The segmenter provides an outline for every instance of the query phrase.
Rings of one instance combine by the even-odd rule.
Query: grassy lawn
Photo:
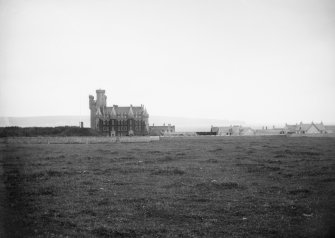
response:
[[[160,141],[151,143],[81,144],[0,144],[2,175],[5,187],[3,192],[4,215],[3,224],[7,237],[204,237],[325,237],[332,234],[335,217],[335,138],[291,138],[275,137],[228,137],[164,138]]]

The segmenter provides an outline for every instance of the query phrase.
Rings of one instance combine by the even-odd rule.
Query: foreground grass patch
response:
[[[76,237],[308,237],[325,236],[330,234],[335,210],[335,142],[333,138],[238,137],[219,138],[215,137],[200,137],[190,139],[184,138],[164,139],[156,143],[135,144],[27,145],[1,145],[2,161],[6,197],[7,217],[5,226],[7,233],[19,237],[59,237],[63,236]]]

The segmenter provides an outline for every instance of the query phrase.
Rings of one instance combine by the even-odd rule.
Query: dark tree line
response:
[[[16,127],[0,127],[0,137],[24,137],[45,136],[100,136],[99,132],[96,131],[89,128],[83,128],[71,126],[51,127],[18,127],[14,126]]]

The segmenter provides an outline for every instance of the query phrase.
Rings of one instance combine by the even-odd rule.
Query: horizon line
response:
[[[209,120],[228,121],[233,122],[235,121],[241,123],[239,124],[258,126],[265,126],[269,125],[273,126],[275,125],[284,124],[283,125],[293,123],[289,120],[285,122],[247,122],[243,120],[236,119],[216,118],[209,118],[197,117],[177,116],[156,115],[151,115],[151,117],[160,117],[165,118],[163,117],[170,118],[186,119],[205,120]],[[64,115],[50,115],[20,116],[0,116],[0,118],[34,118],[53,117],[88,117],[89,119],[90,115],[89,114],[81,115],[66,115],[62,114]],[[335,120],[334,122],[330,122],[328,121],[324,122],[324,120],[318,121],[298,120],[300,121],[296,121],[292,124],[299,124],[300,122],[304,123],[321,123],[321,122],[326,125],[335,125]]]

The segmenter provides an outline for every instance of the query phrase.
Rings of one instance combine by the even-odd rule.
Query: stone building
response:
[[[314,122],[306,124],[301,122],[299,123],[301,124],[291,125],[286,124],[284,129],[286,134],[323,134],[327,133],[327,131],[323,123],[314,123]]]
[[[211,132],[217,134],[215,135],[224,136],[239,136],[254,135],[255,133],[255,132],[252,128],[248,127],[243,127],[239,125],[232,125],[234,126],[224,127],[211,127]]]
[[[91,94],[89,97],[90,121],[92,129],[99,131],[106,135],[113,136],[131,136],[135,135],[138,136],[149,135],[149,115],[143,105],[137,106],[119,107],[118,105],[114,105],[111,107],[107,107],[107,97],[104,90],[98,89],[100,90],[96,90],[96,101]]]
[[[156,125],[149,126],[149,131],[150,135],[155,136],[168,135],[175,132],[175,126],[170,124],[166,125],[165,124],[162,126],[154,126]]]

